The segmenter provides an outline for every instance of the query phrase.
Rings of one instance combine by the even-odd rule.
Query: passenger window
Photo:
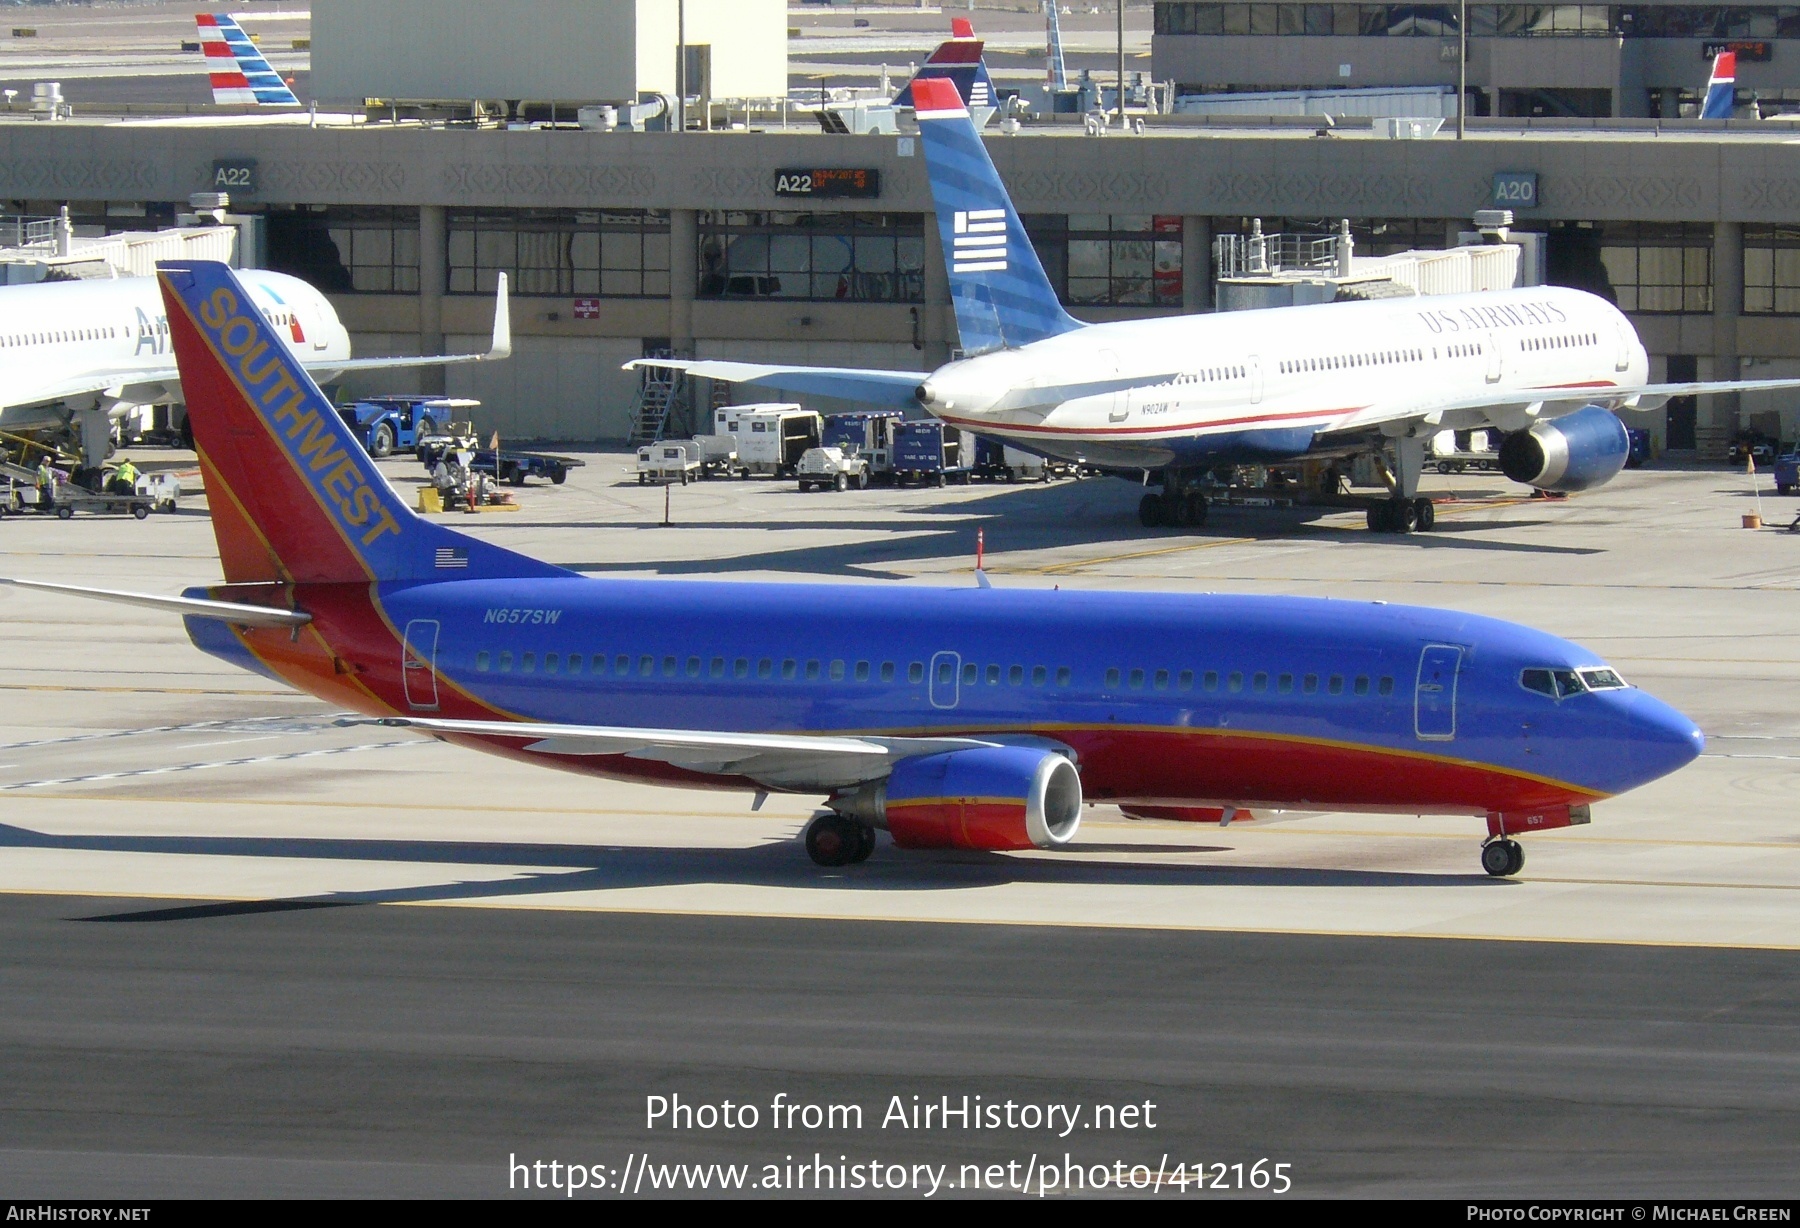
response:
[[[1293,675],[1284,673],[1278,676],[1277,683],[1277,689],[1279,693],[1287,694],[1293,692]]]
[[[819,660],[810,660],[806,662],[805,673],[806,680],[817,680],[821,675],[821,666]]]
[[[962,674],[962,686],[974,686],[978,681],[979,667],[972,663],[963,665]]]
[[[749,661],[745,658],[736,658],[733,663],[733,676],[736,678],[746,678],[749,674]]]
[[[639,658],[639,675],[645,677],[651,676],[654,672],[655,666],[655,661],[653,657],[648,655],[644,655]]]
[[[991,664],[987,667],[986,674],[986,680],[988,685],[999,685],[1001,678],[1001,666],[997,664]]]
[[[880,679],[884,682],[891,682],[894,680],[896,671],[894,662],[885,662],[881,664],[880,673]]]
[[[535,672],[536,660],[535,653],[527,652],[522,655],[521,666],[521,672],[528,673]]]
[[[1302,689],[1304,694],[1314,694],[1318,691],[1319,676],[1312,674],[1304,675],[1302,682]]]
[[[1041,665],[1033,668],[1032,673],[1032,685],[1036,687],[1041,687],[1047,684],[1048,673],[1047,668]]]
[[[1145,671],[1142,668],[1130,670],[1130,687],[1133,689],[1142,689],[1145,682]]]
[[[725,675],[725,659],[721,657],[713,657],[710,662],[709,673],[712,678],[723,678]]]
[[[1157,670],[1154,676],[1154,685],[1157,690],[1167,690],[1169,682],[1169,671],[1165,670]]]
[[[581,654],[570,654],[567,660],[567,669],[570,674],[581,674],[583,667],[584,659]]]
[[[1254,691],[1259,693],[1267,691],[1269,675],[1264,672],[1257,672],[1253,677],[1252,683]]]
[[[1217,690],[1219,681],[1219,674],[1215,671],[1207,671],[1203,677],[1203,689],[1210,692]]]
[[[949,685],[954,679],[954,666],[948,661],[938,662],[937,671],[937,684],[945,686]],[[916,672],[920,667],[915,663],[914,668]]]
[[[924,665],[920,662],[914,662],[909,664],[908,675],[908,682],[915,684],[922,682],[924,677]],[[943,681],[948,682],[947,665],[940,672]]]
[[[1344,681],[1342,676],[1333,675],[1329,677],[1328,688],[1328,693],[1334,695],[1339,695],[1343,693],[1344,687]]]
[[[1024,680],[1024,668],[1020,665],[1012,665],[1008,672],[1008,681],[1010,685],[1017,686],[1022,684]]]
[[[1193,670],[1180,671],[1177,682],[1178,688],[1183,691],[1190,691],[1193,685],[1194,677]]]
[[[686,673],[689,678],[697,678],[701,675],[702,667],[702,663],[700,658],[696,656],[692,656],[687,660],[686,667]]]
[[[870,663],[866,661],[859,661],[855,663],[854,674],[855,681],[864,682],[870,680],[871,670]]]
[[[784,659],[781,666],[781,677],[785,680],[793,680],[797,674],[797,662],[793,659]]]
[[[1243,673],[1235,671],[1229,674],[1227,681],[1227,687],[1230,692],[1240,692],[1243,688]]]
[[[672,677],[676,676],[677,670],[677,658],[673,656],[664,656],[662,664],[662,674],[666,677]]]
[[[478,672],[488,672],[490,668],[490,653],[487,651],[479,651],[476,656],[476,668]]]
[[[614,666],[615,673],[621,676],[625,676],[629,674],[631,670],[631,660],[629,656],[624,654],[620,654],[615,657]]]
[[[499,672],[510,672],[513,666],[513,654],[509,651],[502,651],[499,655]]]
[[[1072,680],[1072,672],[1070,667],[1058,667],[1056,674],[1056,685],[1059,687],[1066,687],[1070,685]]]
[[[1111,668],[1106,671],[1105,678],[1105,684],[1107,688],[1116,688],[1120,685],[1121,675],[1120,670],[1116,668]]]
[[[556,653],[546,653],[544,659],[544,672],[553,674],[559,672],[560,656]]]
[[[773,661],[769,658],[763,658],[759,660],[757,670],[757,676],[762,679],[771,679],[773,675]]]
[[[842,681],[845,676],[845,662],[841,660],[833,660],[829,663],[828,674],[829,679],[833,681]]]
[[[1370,681],[1367,676],[1357,676],[1354,681],[1354,693],[1359,696],[1366,696],[1369,692],[1369,685]]]
[[[1394,679],[1388,676],[1384,676],[1379,679],[1378,686],[1378,693],[1382,696],[1388,696],[1392,694],[1394,689]]]

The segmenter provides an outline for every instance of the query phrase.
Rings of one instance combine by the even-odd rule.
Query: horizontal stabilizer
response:
[[[196,598],[143,594],[54,583],[0,577],[0,585],[39,590],[135,606],[188,617],[207,618],[247,627],[299,627],[312,621],[310,614],[255,605]]]
[[[635,359],[624,364],[624,369],[674,368],[693,376],[766,386],[791,393],[823,396],[869,404],[900,408],[917,408],[916,390],[925,378],[925,373],[868,369],[766,365],[723,360]]]

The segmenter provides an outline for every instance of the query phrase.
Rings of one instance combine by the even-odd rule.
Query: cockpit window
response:
[[[1627,685],[1611,668],[1599,667],[1579,670],[1579,675],[1589,690],[1624,689]]]
[[[1558,699],[1582,693],[1591,688],[1583,681],[1582,674],[1574,670],[1547,668],[1527,668],[1521,672],[1520,683],[1525,689]],[[1596,670],[1582,673],[1601,673],[1615,680],[1613,684],[1622,686],[1610,670]]]

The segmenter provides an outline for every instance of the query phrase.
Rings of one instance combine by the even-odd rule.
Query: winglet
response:
[[[512,351],[508,275],[500,271],[497,278],[496,298],[491,347],[482,360],[498,360],[510,357]]]

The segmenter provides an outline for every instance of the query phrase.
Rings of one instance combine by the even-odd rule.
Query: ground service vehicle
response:
[[[936,420],[920,420],[902,423],[896,428],[893,467],[895,481],[901,483],[913,482],[941,486],[949,482],[968,484],[972,471],[964,456],[973,449],[965,448],[965,433]]]
[[[693,440],[665,440],[661,442],[640,446],[637,453],[637,476],[639,484],[674,482],[684,485],[701,477],[700,450]]]
[[[363,398],[339,409],[339,413],[370,455],[379,458],[388,456],[396,450],[416,451],[421,438],[437,434],[440,428],[480,406],[480,401],[408,394]]]
[[[893,432],[905,421],[905,413],[896,410],[838,412],[823,416],[822,446],[834,447],[867,459],[871,482],[891,480]]]
[[[805,410],[795,404],[776,403],[721,407],[715,411],[715,434],[735,436],[740,475],[794,477],[796,465],[807,450],[821,445],[822,421],[817,411]]]
[[[809,449],[802,457],[796,467],[799,491],[805,492],[815,488],[842,491],[853,486],[857,489],[866,489],[871,479],[869,461],[859,453],[832,446]]]

